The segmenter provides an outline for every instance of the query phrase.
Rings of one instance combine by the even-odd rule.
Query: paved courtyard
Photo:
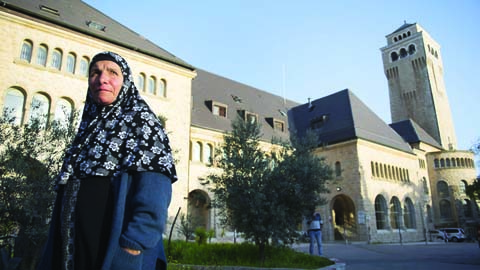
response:
[[[324,243],[323,248],[324,256],[346,263],[346,270],[405,270],[424,269],[447,270],[480,270],[480,249],[478,243],[454,243],[434,242],[406,243],[402,245],[398,244],[375,244],[369,245],[365,243],[354,243],[348,244],[338,242],[334,243]],[[308,244],[301,244],[293,246],[297,250],[308,253]]]

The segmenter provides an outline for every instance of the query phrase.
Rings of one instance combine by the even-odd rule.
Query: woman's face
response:
[[[114,62],[106,60],[102,60],[94,63],[90,70],[89,79],[89,89],[91,96],[96,103],[100,105],[106,106],[112,104],[116,99],[118,95],[123,84],[123,77],[120,66]]]

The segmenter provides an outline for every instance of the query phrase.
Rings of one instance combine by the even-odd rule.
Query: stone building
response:
[[[417,24],[405,24],[387,37],[387,46],[381,49],[389,89],[392,114],[392,124],[385,123],[348,89],[301,104],[192,66],[92,7],[78,0],[44,0],[40,1],[18,0],[14,1],[0,1],[0,28],[4,34],[4,43],[0,50],[0,109],[11,109],[19,124],[28,122],[31,115],[46,115],[45,120],[63,119],[74,110],[82,110],[87,88],[87,70],[90,58],[100,51],[113,50],[126,58],[135,74],[135,82],[154,111],[163,116],[176,154],[179,181],[173,185],[174,196],[168,213],[172,220],[179,209],[184,213],[191,213],[200,226],[221,232],[216,209],[209,206],[212,198],[207,188],[199,182],[217,169],[209,164],[214,152],[222,143],[224,134],[230,130],[231,121],[238,116],[262,124],[262,146],[266,149],[277,146],[271,144],[272,138],[288,140],[291,133],[304,134],[308,128],[318,133],[319,142],[315,153],[326,158],[336,174],[329,186],[331,192],[325,195],[328,203],[317,208],[325,219],[323,239],[383,242],[416,241],[424,239],[424,230],[436,227],[461,227],[468,229],[480,222],[477,202],[472,202],[465,194],[465,185],[472,182],[476,176],[472,152],[456,149],[456,138],[443,80],[440,46]]]

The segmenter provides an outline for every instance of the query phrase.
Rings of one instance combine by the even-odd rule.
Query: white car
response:
[[[442,228],[437,230],[445,234],[446,233],[448,241],[457,242],[461,242],[467,239],[464,231],[462,228]]]

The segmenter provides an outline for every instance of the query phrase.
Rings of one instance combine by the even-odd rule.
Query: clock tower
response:
[[[388,81],[392,124],[403,120],[412,119],[418,124],[446,150],[454,150],[457,146],[455,131],[444,82],[442,56],[441,58],[440,46],[420,25],[406,23],[386,37],[388,46],[381,48],[384,70]]]

